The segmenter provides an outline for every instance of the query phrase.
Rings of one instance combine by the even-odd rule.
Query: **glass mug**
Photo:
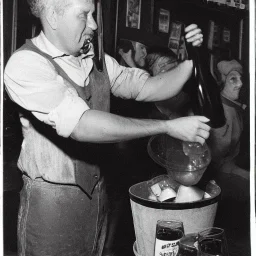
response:
[[[198,245],[199,255],[202,256],[228,256],[229,254],[228,252],[227,241],[224,229],[219,228],[215,227],[211,227],[211,228],[206,229],[198,233]]]
[[[179,243],[180,239],[184,236],[184,230],[183,223],[182,221],[174,220],[159,220],[157,221],[156,230],[155,251],[154,255],[157,256],[168,255],[177,256],[179,251]]]

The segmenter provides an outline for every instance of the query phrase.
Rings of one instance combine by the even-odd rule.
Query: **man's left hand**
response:
[[[193,46],[197,46],[197,47],[201,46],[201,45],[203,41],[203,35],[201,29],[195,24],[191,24],[185,28],[185,36],[186,40],[188,43],[192,43]]]

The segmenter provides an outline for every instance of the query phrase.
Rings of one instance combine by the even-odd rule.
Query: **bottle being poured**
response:
[[[177,54],[181,60],[188,59],[192,60],[193,62],[192,74],[189,80],[184,87],[184,89],[189,95],[191,108],[194,115],[201,115],[209,118],[209,125],[213,128],[223,127],[226,121],[220,95],[220,91],[216,82],[211,73],[204,53],[201,47],[193,47],[192,44],[188,43],[183,39],[185,34],[185,25],[180,22],[174,22],[175,30],[176,35],[178,29],[181,38],[180,42],[184,42],[183,47],[180,44],[179,49],[183,49],[183,52],[178,50]],[[197,172],[201,177],[203,172],[199,172],[199,170],[205,170],[210,161],[211,157],[208,146],[206,144],[202,145],[200,143],[190,142],[184,142],[182,143],[183,153],[189,158],[189,162],[186,168],[189,172],[179,176],[179,183],[186,186],[195,185],[195,176]],[[170,37],[170,42],[172,39],[172,31]],[[169,46],[174,45],[169,42]]]
[[[226,120],[223,107],[221,100],[220,93],[220,89],[216,81],[212,75],[207,61],[205,57],[206,55],[200,47],[194,47],[188,43],[184,39],[186,50],[187,58],[193,60],[193,65],[192,74],[188,82],[190,95],[191,106],[192,110],[195,115],[200,115],[208,117],[210,120],[209,125],[213,128],[219,128],[225,125]],[[208,149],[207,145],[201,145],[198,143],[187,142],[183,142],[183,148],[184,154],[188,156],[190,160],[190,164],[191,168],[201,168],[204,164],[205,155]],[[182,24],[182,30],[184,34],[185,25]]]
[[[188,90],[190,95],[191,105],[192,110],[195,115],[201,115],[206,117],[210,119],[209,125],[213,128],[219,128],[225,125],[226,120],[223,107],[221,100],[220,93],[220,89],[216,81],[212,75],[206,57],[207,55],[201,47],[193,47],[191,43],[187,43],[184,39],[186,50],[187,58],[193,61],[193,65],[192,74],[187,84],[189,86]],[[181,27],[184,35],[185,26],[182,22]]]

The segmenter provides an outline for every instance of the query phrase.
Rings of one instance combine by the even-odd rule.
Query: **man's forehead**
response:
[[[136,42],[136,46],[138,47],[142,46],[143,47],[147,47],[145,45],[139,42]]]
[[[233,76],[237,77],[241,77],[241,75],[237,70],[233,70],[228,74],[229,78],[231,76],[235,77]]]

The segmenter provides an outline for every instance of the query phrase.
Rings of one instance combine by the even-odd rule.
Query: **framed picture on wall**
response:
[[[159,32],[168,33],[169,33],[170,14],[170,11],[165,9],[160,8],[159,13],[159,17],[158,28]]]
[[[126,27],[140,29],[141,10],[141,0],[127,0],[126,17]]]
[[[184,48],[180,51],[183,51],[183,56],[179,56],[180,46],[181,46],[182,34],[182,23],[178,22],[171,22],[170,26],[171,28],[171,29],[168,42],[168,48],[174,52],[177,56],[179,58],[185,58],[185,54],[186,50],[185,49],[185,44],[183,39],[183,42]]]

